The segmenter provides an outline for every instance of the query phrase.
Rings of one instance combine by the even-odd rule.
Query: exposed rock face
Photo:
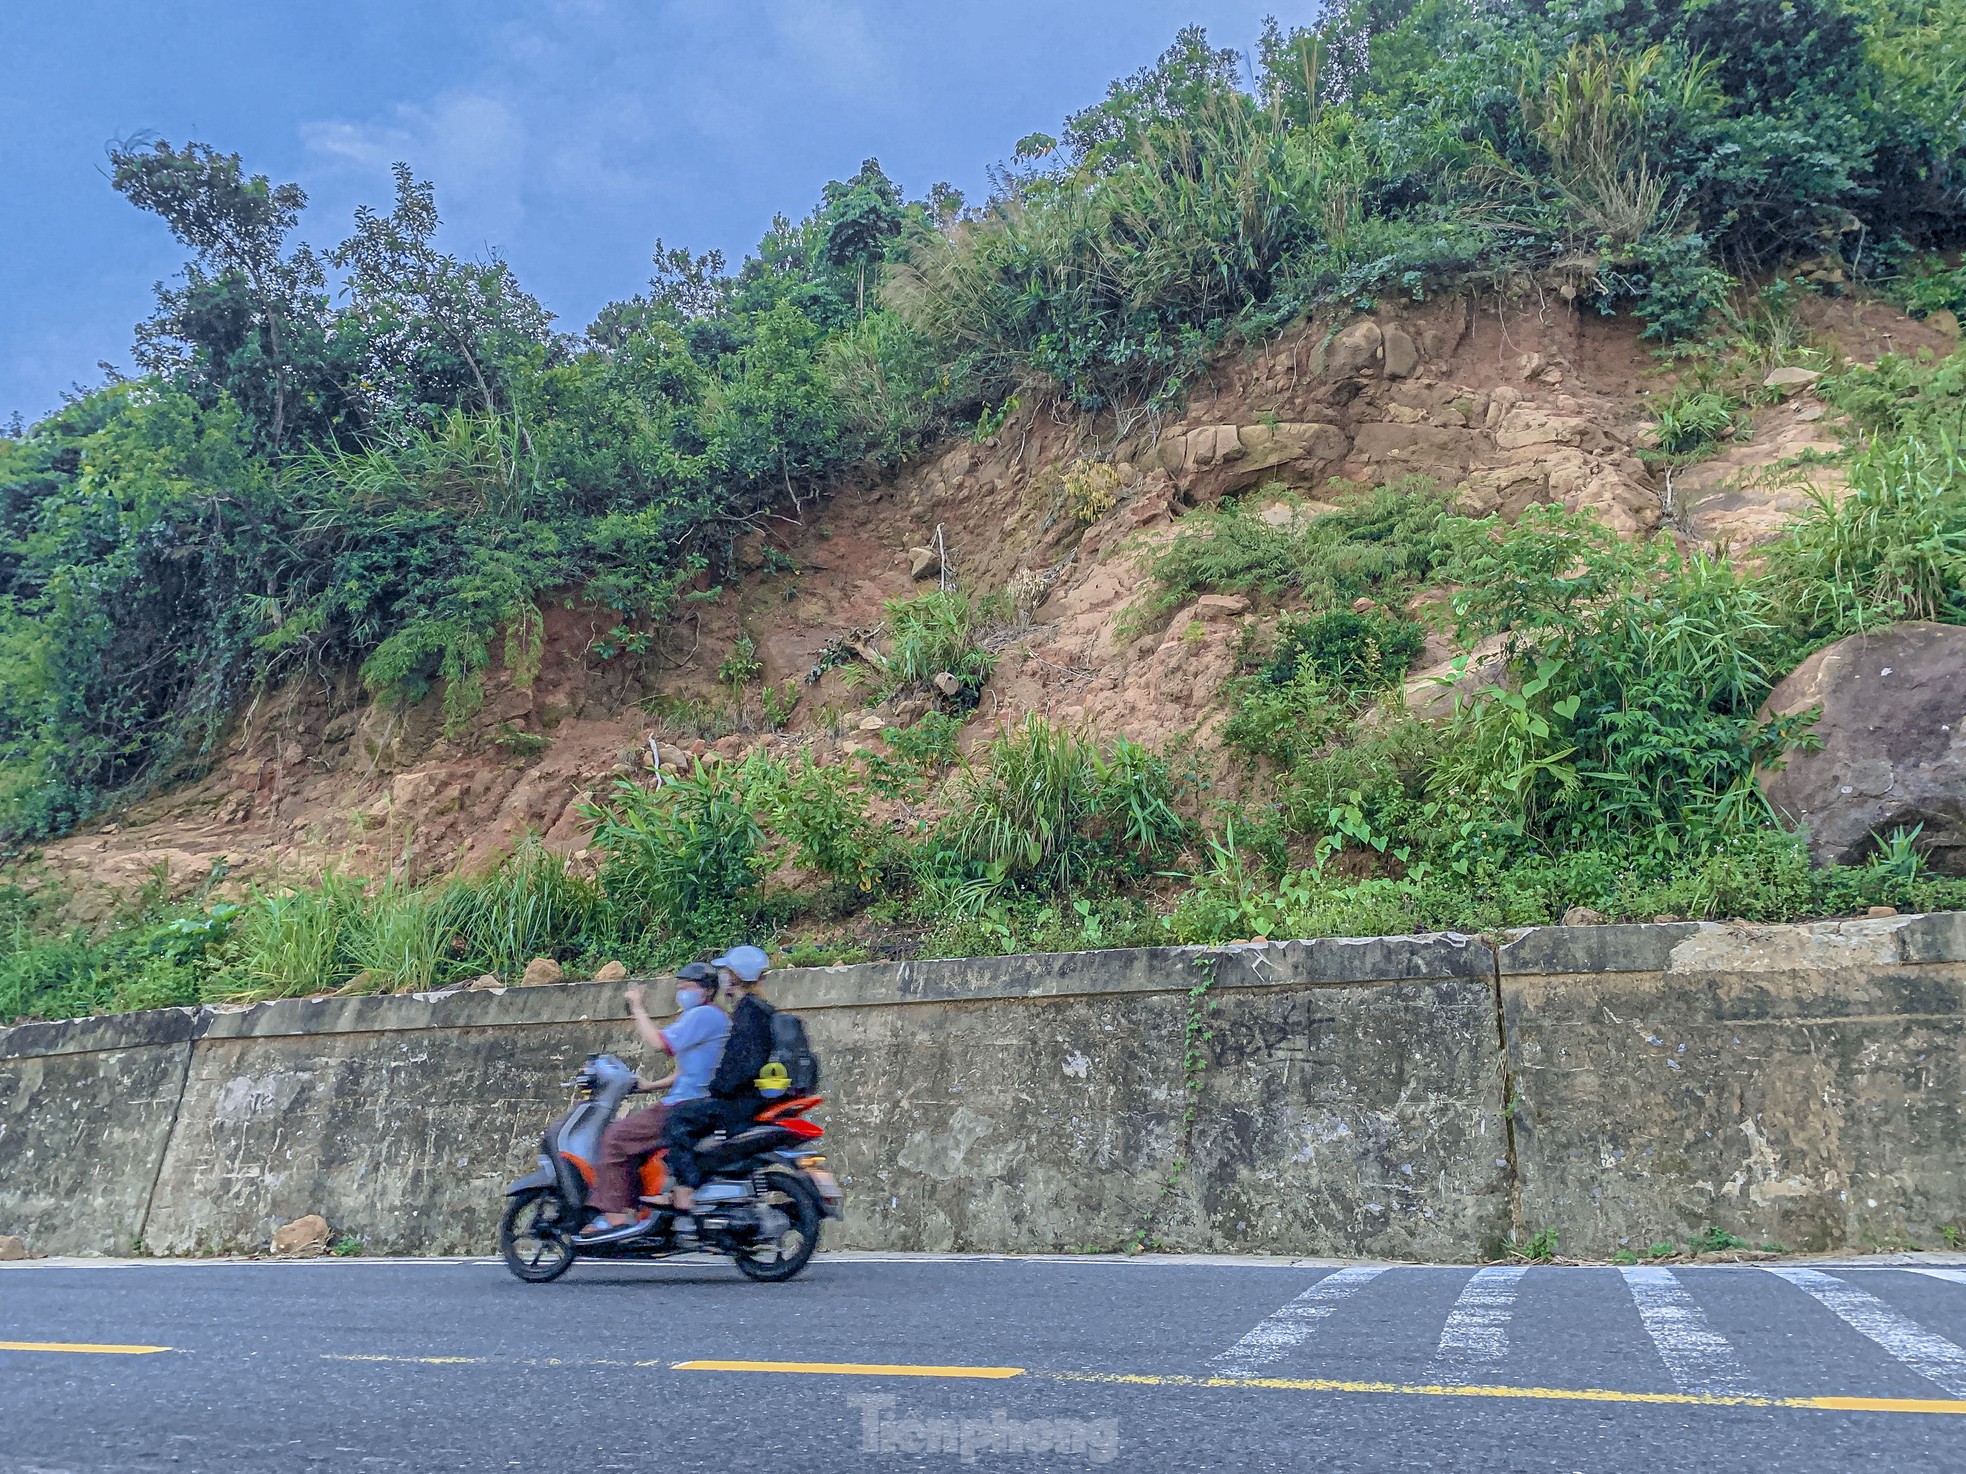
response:
[[[221,894],[326,870],[425,878],[483,871],[528,833],[584,865],[591,805],[621,779],[643,780],[762,748],[830,763],[867,743],[846,717],[867,705],[828,648],[865,655],[888,601],[913,597],[944,574],[975,594],[1005,589],[1018,618],[977,707],[964,707],[964,749],[1031,713],[1145,741],[1214,740],[1242,641],[1275,611],[1193,604],[1147,629],[1135,620],[1152,559],[1193,509],[1236,495],[1269,526],[1296,529],[1365,488],[1421,476],[1450,492],[1463,512],[1512,522],[1539,503],[1592,512],[1628,538],[1665,530],[1678,541],[1750,551],[1809,505],[1809,491],[1841,492],[1838,417],[1793,374],[1738,438],[1698,465],[1654,471],[1633,452],[1651,430],[1639,394],[1655,361],[1633,323],[1549,303],[1442,295],[1424,303],[1385,303],[1369,318],[1326,314],[1224,353],[1165,414],[1092,427],[1034,401],[990,437],[949,440],[890,472],[865,468],[740,538],[730,579],[715,599],[705,574],[682,620],[628,621],[572,588],[540,601],[544,640],[535,671],[486,669],[484,705],[459,731],[447,729],[441,690],[413,703],[373,699],[353,667],[288,681],[242,709],[204,779],[141,799],[117,825],[86,828],[41,850],[69,924],[99,925],[162,870],[173,898],[187,897],[222,873]],[[1885,304],[1809,294],[1797,309],[1812,335],[1865,362],[1885,351],[1954,351],[1958,327],[1941,313],[1917,323]],[[1112,464],[1118,503],[1088,524],[1060,513],[1051,492],[1060,469],[1086,460]],[[780,719],[767,721],[753,692],[738,735],[716,713],[733,702],[717,664],[739,638],[751,638]],[[1437,712],[1452,701],[1430,682],[1408,696]],[[908,725],[920,712],[891,703],[888,725]],[[1445,643],[1419,664],[1445,672]]]
[[[271,1248],[276,1255],[305,1256],[317,1256],[326,1252],[331,1230],[325,1218],[317,1214],[309,1214],[282,1226],[274,1232]]]
[[[1817,652],[1775,688],[1764,707],[1764,714],[1793,714],[1820,707],[1823,713],[1812,730],[1824,745],[1817,751],[1792,755],[1782,772],[1762,775],[1763,791],[1778,812],[1809,827],[1811,852],[1819,862],[1855,863],[1867,857],[1876,839],[1923,823],[1919,841],[1935,870],[1966,875],[1966,628],[1909,621],[1869,635],[1853,636]]]
[[[1350,443],[1338,426],[1319,422],[1280,422],[1276,424],[1208,425],[1162,438],[1153,450],[1151,463],[1171,474],[1177,487],[1195,502],[1215,501],[1275,478],[1314,485],[1343,462]]]

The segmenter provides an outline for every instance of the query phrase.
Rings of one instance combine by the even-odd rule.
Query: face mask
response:
[[[685,1011],[701,1004],[704,1000],[705,995],[700,989],[693,987],[682,987],[677,990],[677,999],[679,1007]]]

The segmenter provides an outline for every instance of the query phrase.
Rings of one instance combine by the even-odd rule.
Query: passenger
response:
[[[676,1184],[674,1202],[679,1217],[692,1211],[694,1190],[701,1185],[704,1173],[695,1151],[696,1143],[717,1129],[731,1136],[750,1124],[763,1101],[755,1080],[770,1058],[773,1045],[771,1019],[774,1011],[762,996],[762,981],[770,960],[761,948],[742,944],[712,961],[721,983],[739,999],[732,1014],[729,1038],[706,1095],[671,1109],[665,1133],[668,1169]]]
[[[642,1163],[661,1146],[666,1121],[677,1106],[704,1098],[731,1029],[730,1019],[715,1002],[718,986],[717,972],[703,963],[690,963],[677,971],[677,1017],[665,1027],[657,1027],[647,1013],[639,986],[628,987],[625,997],[638,1033],[648,1045],[674,1057],[676,1067],[659,1081],[640,1080],[637,1092],[666,1091],[657,1105],[624,1114],[607,1127],[602,1141],[590,1205],[599,1215],[579,1237],[586,1242],[609,1242],[632,1237],[646,1225],[649,1213],[638,1210]]]

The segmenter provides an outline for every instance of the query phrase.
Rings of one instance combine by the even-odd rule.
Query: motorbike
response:
[[[824,1098],[805,1094],[765,1103],[747,1128],[697,1149],[707,1177],[695,1194],[694,1233],[687,1217],[653,1201],[665,1183],[663,1153],[653,1154],[641,1168],[641,1200],[651,1211],[642,1231],[624,1240],[588,1244],[577,1237],[594,1215],[587,1206],[603,1132],[638,1085],[637,1073],[615,1055],[591,1055],[571,1082],[572,1106],[543,1133],[536,1171],[508,1185],[499,1231],[499,1250],[510,1272],[523,1281],[541,1283],[557,1279],[578,1260],[637,1261],[705,1251],[726,1255],[752,1281],[783,1282],[801,1273],[817,1249],[824,1219],[839,1217],[842,1195],[817,1146],[824,1128],[805,1118]]]

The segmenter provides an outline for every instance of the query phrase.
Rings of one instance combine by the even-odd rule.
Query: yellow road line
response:
[[[1013,1367],[945,1366],[890,1364],[869,1364],[732,1360],[695,1360],[672,1364],[674,1370],[872,1376],[950,1378],[1007,1379],[1025,1375],[1025,1369]]]
[[[173,1350],[169,1346],[149,1345],[6,1341],[0,1341],[0,1351],[117,1355],[145,1355]]]
[[[1324,1393],[1602,1403],[1635,1405],[1873,1412],[1895,1414],[1966,1415],[1966,1400],[1841,1396],[1793,1397],[1630,1391],[1615,1389],[1256,1377],[1247,1378],[1084,1371],[1050,1371],[1011,1367],[703,1359],[678,1362],[577,1359],[536,1359],[330,1354],[322,1359],[338,1361],[466,1365],[504,1364],[664,1368],[680,1371],[809,1375],[1001,1380],[1024,1377],[1048,1381],[1131,1387],[1276,1390]],[[32,1343],[0,1343],[0,1349],[143,1352],[171,1349],[162,1347],[75,1346]]]
[[[1041,1373],[1052,1380],[1123,1385],[1216,1388],[1246,1387],[1263,1389],[1365,1394],[1600,1402],[1605,1403],[1769,1408],[1935,1414],[1966,1414],[1966,1400],[1854,1397],[1785,1397],[1620,1391],[1615,1389],[1487,1385],[1422,1384],[1326,1379],[1236,1378],[1080,1372]]]

